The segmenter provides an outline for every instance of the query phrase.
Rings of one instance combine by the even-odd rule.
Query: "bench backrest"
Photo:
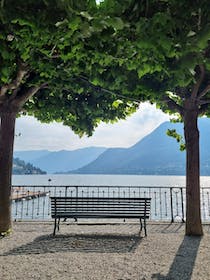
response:
[[[100,198],[92,197],[51,197],[51,213],[52,217],[63,214],[67,214],[71,212],[75,213],[86,214],[91,213],[97,215],[103,215],[130,216],[136,217],[139,216],[149,218],[150,212],[150,206],[151,198],[122,198],[98,197]]]

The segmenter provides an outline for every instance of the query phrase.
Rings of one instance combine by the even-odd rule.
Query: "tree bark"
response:
[[[201,220],[200,199],[200,168],[199,145],[199,132],[197,124],[198,116],[198,108],[194,102],[190,100],[186,100],[184,114],[184,131],[186,146],[186,222],[185,235],[192,235],[199,236],[203,235],[203,232]]]
[[[13,155],[14,135],[15,131],[15,127],[16,113],[14,112],[2,112],[0,116],[1,117],[0,132],[0,234],[7,232],[11,229],[12,225],[11,208],[11,191],[12,175]]]

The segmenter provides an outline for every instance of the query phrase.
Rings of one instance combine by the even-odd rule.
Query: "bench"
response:
[[[148,219],[150,214],[150,210],[151,198],[127,198],[97,197],[51,197],[51,215],[54,220],[54,228],[53,235],[55,236],[56,232],[56,228],[59,232],[60,219],[74,218],[76,220],[79,218],[121,218],[125,219],[132,218],[138,218],[140,221],[140,232],[144,227],[145,236],[147,235],[146,224],[146,219]]]

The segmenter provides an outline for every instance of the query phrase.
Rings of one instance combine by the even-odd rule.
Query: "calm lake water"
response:
[[[13,185],[27,185],[25,186],[34,185],[44,185],[48,186],[53,185],[58,185],[62,186],[63,185],[72,186],[76,185],[80,186],[84,185],[93,186],[154,186],[177,187],[185,187],[185,176],[155,176],[145,175],[147,176],[141,175],[72,175],[53,175],[50,174],[46,175],[13,175],[12,181]],[[210,177],[206,176],[201,176],[201,187],[210,187]]]

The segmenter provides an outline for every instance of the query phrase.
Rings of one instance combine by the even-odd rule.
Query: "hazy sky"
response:
[[[80,148],[92,146],[115,147],[128,147],[133,145],[163,122],[169,120],[169,116],[156,109],[155,106],[146,103],[141,105],[139,110],[125,120],[122,120],[114,124],[107,124],[101,123],[95,131],[92,137],[84,137],[80,138],[72,132],[70,128],[58,123],[42,124],[32,117],[22,117],[17,120],[16,127],[16,134],[22,133],[15,138],[15,150],[36,150],[45,149],[53,151],[60,150],[74,150]]]

